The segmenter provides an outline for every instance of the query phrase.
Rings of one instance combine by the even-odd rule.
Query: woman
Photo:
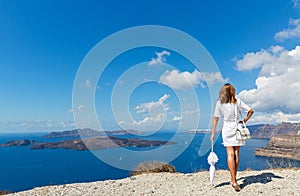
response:
[[[211,137],[211,141],[214,142],[214,135],[217,125],[219,118],[222,114],[224,122],[223,124],[222,133],[223,145],[226,147],[228,167],[230,171],[231,179],[231,184],[236,192],[241,190],[241,189],[237,182],[236,177],[238,169],[239,161],[239,156],[240,146],[245,145],[245,141],[238,140],[236,139],[237,119],[238,114],[236,114],[237,110],[241,110],[248,112],[246,117],[242,120],[246,123],[251,117],[254,112],[254,110],[247,105],[236,97],[235,93],[235,89],[232,85],[227,83],[228,84],[223,85],[219,93],[219,99],[216,104],[213,124]]]

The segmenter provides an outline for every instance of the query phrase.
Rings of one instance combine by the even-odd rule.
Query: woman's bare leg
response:
[[[236,146],[234,147],[235,161],[235,176],[237,176],[237,174],[239,163],[239,156],[240,146]]]
[[[231,181],[232,185],[233,185],[237,184],[236,177],[236,168],[237,170],[235,155],[235,150],[233,146],[226,146],[227,158],[228,167],[230,172],[231,177]]]

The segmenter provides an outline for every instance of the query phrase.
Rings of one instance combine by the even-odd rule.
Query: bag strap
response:
[[[240,111],[241,110],[239,110],[237,105],[239,104],[237,102],[235,105],[235,119],[237,126],[238,124],[237,120],[238,118],[238,112],[240,114],[241,118],[243,119],[243,117]],[[243,124],[243,125],[246,129],[246,124],[245,124],[244,120],[243,120],[242,120]]]
[[[235,123],[238,124],[237,120],[238,116],[237,112],[238,113],[237,109],[238,111],[237,107],[237,103],[235,104],[234,105],[234,111]]]

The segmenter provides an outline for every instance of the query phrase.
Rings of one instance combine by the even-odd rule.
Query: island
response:
[[[28,146],[33,144],[37,141],[33,140],[29,140],[25,139],[26,140],[12,140],[7,142],[3,144],[0,144],[0,146],[4,147],[19,146]]]
[[[83,150],[95,150],[111,148],[124,147],[148,147],[165,145],[176,144],[176,142],[168,141],[151,140],[147,140],[136,138],[121,138],[110,136],[111,137],[101,136],[96,137],[77,139],[63,140],[56,142],[39,142],[32,140],[16,140],[10,141],[0,145],[0,146],[4,147],[19,146],[29,146],[30,149],[45,149],[49,148],[51,149],[60,148],[64,149]]]
[[[108,136],[115,135],[138,135],[144,132],[133,130],[119,130],[103,131],[99,131],[88,128],[81,128],[83,129],[79,129],[69,130],[63,131],[51,132],[44,136],[42,137],[47,138],[55,138],[74,137],[90,137],[101,136],[110,135]]]

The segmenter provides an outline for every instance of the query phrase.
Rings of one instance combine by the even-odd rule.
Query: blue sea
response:
[[[27,147],[19,147],[0,147],[0,190],[20,191],[29,189],[40,186],[62,184],[78,182],[88,182],[101,180],[125,178],[129,176],[130,171],[119,169],[111,166],[98,159],[91,151],[84,151],[61,149],[46,149],[32,150]],[[201,157],[198,152],[205,134],[195,134],[194,138],[184,151],[175,159],[170,162],[175,168],[177,172],[190,173],[202,170],[208,170],[209,166],[207,162],[207,158],[209,151]],[[259,170],[269,168],[266,157],[259,157],[254,155],[255,148],[264,147],[268,144],[268,139],[250,139],[245,146],[241,148],[240,157],[240,165],[239,170],[247,170],[245,169]],[[53,141],[61,139],[48,139],[42,138],[47,133],[19,133],[17,134],[0,134],[0,143],[4,143],[11,140],[24,139],[32,139],[38,141]],[[216,169],[227,169],[226,152],[222,144],[220,135],[216,142],[214,149],[220,159],[216,164]],[[149,136],[141,137],[144,139],[153,139],[169,141],[174,136],[174,131],[163,131]],[[141,151],[150,149],[152,147],[138,148],[131,147],[132,150],[137,150]],[[105,149],[107,154],[117,152],[118,148],[112,149]],[[167,146],[171,149],[179,146],[181,141],[175,141],[179,143]],[[180,136],[183,138],[191,133],[182,132]],[[134,137],[132,136],[121,136],[124,137]],[[300,166],[298,161],[296,166]]]

